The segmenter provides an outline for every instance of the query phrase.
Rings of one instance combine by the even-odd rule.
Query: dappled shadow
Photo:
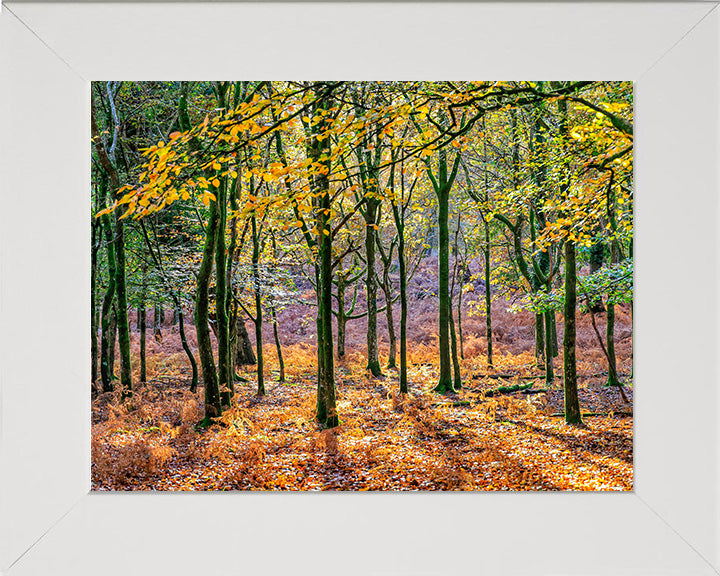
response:
[[[586,438],[579,438],[569,434],[549,430],[533,425],[521,420],[512,420],[513,424],[544,436],[552,437],[564,443],[577,452],[586,451],[620,460],[631,465],[633,464],[633,440],[623,435],[607,431],[597,432],[590,430],[593,436]]]

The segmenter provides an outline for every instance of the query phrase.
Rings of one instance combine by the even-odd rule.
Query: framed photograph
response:
[[[57,3],[7,2],[0,15],[0,355],[0,573],[14,576],[52,574],[309,574],[326,570],[357,575],[542,574],[713,575],[720,571],[718,439],[718,272],[718,130],[720,17],[714,3],[191,3]],[[327,493],[243,492],[215,493],[91,493],[90,286],[91,84],[102,80],[219,80],[326,80],[600,80],[633,82],[635,161],[633,187],[636,256],[633,341],[634,459],[633,492],[534,493],[432,492]]]

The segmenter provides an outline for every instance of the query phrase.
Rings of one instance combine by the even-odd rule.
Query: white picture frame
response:
[[[7,2],[0,13],[0,533],[0,573],[11,576],[122,574],[315,574],[426,576],[469,574],[585,575],[710,575],[720,573],[720,462],[718,424],[720,210],[718,199],[720,16],[716,3],[389,3],[51,4]],[[635,488],[633,493],[226,493],[90,493],[89,246],[90,80],[161,80],[188,79],[610,79],[635,81],[636,171],[635,433]]]

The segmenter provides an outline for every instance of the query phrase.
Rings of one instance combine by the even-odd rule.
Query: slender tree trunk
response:
[[[544,349],[545,343],[544,332],[545,334],[544,325],[544,318],[543,313],[540,312],[535,314],[535,340],[536,362],[536,366],[541,369],[544,365],[545,350]]]
[[[567,238],[564,246],[565,262],[565,292],[564,315],[563,359],[564,375],[564,395],[565,421],[570,424],[582,424],[581,413],[579,403],[577,382],[576,347],[576,246],[573,239]],[[560,120],[560,135],[564,147],[569,138],[567,100],[561,100],[557,103]],[[564,173],[560,186],[560,195],[563,200],[567,198],[569,190],[569,168],[568,163],[566,159],[561,167]]]
[[[337,318],[337,355],[339,360],[344,359],[345,355],[346,327],[347,317],[345,307],[345,299],[346,279],[342,275],[338,275],[337,284],[338,309]]]
[[[114,381],[117,380],[114,369],[116,357],[117,333],[117,303],[113,302],[111,307],[108,334],[109,341],[108,344],[108,363],[107,367],[111,385],[111,390],[114,389]]]
[[[559,351],[557,331],[557,323],[554,311],[550,316],[550,325],[552,333],[552,337],[551,340],[553,356],[556,357],[559,355]]]
[[[121,385],[121,400],[129,399],[132,395],[132,383],[130,349],[130,340],[128,316],[128,303],[126,285],[126,266],[125,255],[124,226],[121,217],[120,210],[115,210],[115,237],[116,259],[116,283],[117,305],[118,341],[120,351],[121,371],[120,381]],[[113,188],[117,191],[120,186],[116,171],[109,176]]]
[[[226,270],[227,262],[226,245],[227,207],[227,177],[220,178],[220,185],[217,190],[218,224],[217,237],[215,251],[216,287],[215,299],[217,328],[218,354],[218,384],[221,394],[221,405],[226,406],[231,406],[234,379],[231,374],[229,342],[228,300],[227,295],[228,288]]]
[[[576,275],[575,242],[568,239],[565,244],[565,305],[564,309],[565,323],[563,346],[564,372],[564,393],[565,419],[567,423],[574,424],[582,423],[578,394],[576,364]]]
[[[108,285],[103,298],[101,314],[101,358],[100,367],[102,387],[104,393],[113,391],[113,375],[115,326],[111,320],[113,316],[113,304],[115,295],[116,277],[115,245],[112,240],[113,232],[109,216],[107,214],[101,217],[102,230],[105,239],[106,257],[108,269]],[[107,191],[107,177],[103,172],[100,177],[100,190],[102,206],[105,206]]]
[[[316,291],[317,312],[316,319],[317,349],[317,360],[318,364],[317,371],[316,417],[319,424],[323,426],[327,419],[328,409],[326,405],[326,401],[327,397],[325,392],[326,376],[325,362],[326,358],[325,349],[325,334],[324,325],[325,317],[323,308],[322,277],[320,258],[322,254],[318,253],[318,261],[315,265]]]
[[[545,385],[549,388],[553,386],[554,380],[554,371],[553,360],[554,356],[553,351],[553,343],[551,338],[547,336],[552,333],[553,329],[554,313],[551,309],[544,312],[545,328],[545,335],[546,333],[545,344]],[[549,284],[546,289],[550,290]]]
[[[458,301],[457,307],[458,325],[458,337],[459,341],[458,346],[459,350],[460,358],[464,360],[464,340],[462,328],[462,283],[459,288]]]
[[[601,239],[597,239],[591,246],[589,252],[589,274],[591,275],[601,269],[603,265],[605,254],[605,242]],[[604,311],[604,307],[601,297],[591,302],[591,304],[593,313],[600,313]]]
[[[198,381],[198,366],[194,356],[189,346],[186,335],[184,323],[184,314],[179,304],[176,308],[177,318],[178,318],[179,330],[182,346],[187,356],[191,366],[192,376],[190,390],[193,394],[197,391]]]
[[[162,341],[161,322],[162,308],[157,302],[154,306],[153,315],[153,327],[154,337],[157,342],[161,343]]]
[[[631,335],[634,335],[634,299],[631,299],[630,303],[631,323]],[[633,246],[634,248],[633,238],[630,238],[628,250],[629,259],[633,259]],[[634,370],[634,360],[633,356],[634,344],[634,339],[632,343],[631,354],[631,378],[633,378]]]
[[[146,365],[146,307],[144,299],[138,308],[139,320],[140,342],[140,382],[147,382]]]
[[[278,332],[278,324],[276,310],[274,306],[271,309],[272,318],[273,322],[273,332],[276,349],[278,358],[279,370],[279,382],[285,382],[285,368],[283,354]]]
[[[230,222],[230,243],[227,256],[225,277],[226,281],[226,290],[225,307],[228,323],[227,334],[228,338],[227,349],[227,360],[228,386],[232,397],[234,393],[239,344],[237,327],[238,309],[238,303],[234,300],[233,269],[237,257],[238,245],[238,205],[241,188],[241,178],[239,175],[231,185],[229,195],[230,209],[232,213],[232,218]],[[234,86],[236,91],[235,98],[239,98],[238,85]],[[246,226],[244,230],[242,242],[244,242]],[[240,169],[238,164],[238,173]]]
[[[608,369],[608,377],[607,386],[620,386],[617,375],[617,366],[615,350],[615,304],[608,302],[606,308],[607,312],[606,319],[606,330],[607,352],[609,364]],[[611,245],[611,263],[614,264],[618,262],[618,254],[616,242],[614,239]]]
[[[321,217],[323,233],[320,242],[321,274],[321,308],[323,337],[322,360],[323,374],[323,392],[325,399],[325,408],[326,412],[323,424],[325,428],[332,428],[340,424],[336,408],[333,353],[332,344],[332,245],[329,221],[330,201],[329,192],[326,188],[326,192],[323,196],[321,205],[323,214]]]
[[[396,367],[397,347],[397,339],[395,331],[393,312],[393,302],[392,287],[389,276],[389,262],[384,266],[382,287],[385,300],[385,310],[388,329],[389,345],[389,353],[387,367],[388,369]]]
[[[397,340],[394,323],[392,300],[392,294],[390,294],[390,299],[386,301],[386,314],[388,327],[389,347],[389,352],[387,368],[396,368],[397,348]]]
[[[451,337],[451,345],[453,369],[454,387],[456,391],[462,389],[462,384],[460,372],[460,367],[458,357],[456,332],[455,328],[452,308],[450,308],[448,317],[449,321],[449,329]]]
[[[607,302],[606,328],[607,353],[608,361],[608,386],[620,386],[621,384],[618,379],[617,374],[617,366],[615,350],[615,338],[614,334],[615,322],[615,304],[609,301]],[[608,217],[614,236],[617,230],[617,225],[615,217],[615,199],[613,189],[613,173],[611,173],[610,181],[607,190],[607,207]],[[619,248],[617,239],[613,238],[610,245],[611,251],[610,258],[611,266],[619,262]]]
[[[493,332],[492,334],[491,288],[490,279],[491,275],[490,262],[491,253],[490,246],[489,223],[485,221],[485,246],[484,251],[485,271],[484,284],[486,316],[486,330],[487,352],[487,363],[489,367],[493,367]],[[486,202],[488,193],[486,188]]]
[[[95,392],[95,386],[99,376],[98,355],[98,329],[97,298],[97,255],[99,244],[99,220],[93,218],[91,229],[91,309],[91,375],[92,391]]]
[[[400,331],[400,393],[408,393],[407,370],[407,315],[408,311],[407,294],[407,276],[405,256],[404,222],[398,226],[398,233],[399,239],[398,248],[398,252],[400,283],[400,300],[401,308]]]
[[[113,241],[115,249],[115,287],[117,303],[118,342],[120,350],[121,370],[121,401],[132,397],[132,385],[130,355],[130,343],[125,268],[125,248],[123,222],[121,218],[120,210],[114,210],[114,234]],[[111,188],[116,195],[120,185],[119,177],[114,164],[114,149],[109,156],[100,136],[95,119],[94,112],[95,107],[91,105],[91,130],[95,147],[99,161],[109,180]],[[119,130],[119,121],[115,112],[110,86],[108,84],[108,93],[113,114],[111,125],[114,134],[113,141],[117,143],[116,137]]]
[[[260,243],[260,238],[257,226],[256,216],[252,215],[251,220],[253,243],[252,263],[255,306],[255,327],[257,362],[257,394],[261,396],[266,394],[264,383],[264,365],[263,342],[262,330],[263,322],[263,316],[261,296],[261,287],[259,265]]]

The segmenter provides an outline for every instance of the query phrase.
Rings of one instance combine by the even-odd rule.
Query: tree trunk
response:
[[[601,239],[597,239],[591,246],[589,252],[589,274],[591,275],[601,269],[603,265],[605,254],[605,242]],[[602,313],[604,309],[602,298],[591,301],[592,313]]]
[[[235,360],[235,367],[250,365],[255,365],[257,362],[245,323],[240,314],[237,314],[235,320],[236,339]]]
[[[450,309],[449,280],[449,231],[448,226],[449,204],[449,187],[442,187],[438,194],[438,239],[439,269],[438,273],[439,311],[439,340],[440,372],[439,381],[434,390],[441,393],[453,390],[451,371],[450,343],[449,338]]]
[[[389,276],[389,262],[383,272],[383,281],[382,286],[385,299],[385,307],[386,319],[388,327],[389,347],[389,353],[387,367],[388,369],[396,367],[397,345],[397,340],[394,323],[392,299],[392,288]]]
[[[273,322],[273,334],[278,358],[279,370],[279,382],[285,382],[285,368],[283,354],[278,332],[278,324],[276,310],[274,306],[271,309],[272,318]]]
[[[462,384],[460,372],[460,367],[458,358],[457,341],[452,308],[450,308],[448,317],[449,319],[449,327],[451,338],[451,345],[453,368],[454,388],[456,391],[462,389]]]
[[[130,340],[128,316],[128,306],[125,269],[126,268],[125,255],[124,230],[123,222],[120,218],[120,211],[116,209],[115,214],[116,273],[117,311],[118,333],[118,343],[120,351],[121,371],[120,379],[121,385],[121,401],[132,397],[132,382],[130,348]],[[116,191],[120,186],[118,181]]]
[[[193,394],[197,391],[198,379],[198,368],[197,363],[188,343],[185,330],[184,321],[184,314],[181,307],[179,305],[176,309],[177,319],[178,317],[179,330],[182,346],[190,362],[192,371],[192,377],[190,390]]]
[[[346,327],[347,321],[347,317],[345,309],[345,299],[346,277],[340,274],[337,280],[337,300],[338,304],[337,323],[337,355],[339,360],[344,359],[345,355]]]
[[[366,369],[374,376],[381,376],[382,372],[379,360],[377,332],[377,287],[375,266],[376,254],[376,234],[375,227],[378,214],[379,200],[367,197],[364,215],[366,225],[365,230],[365,251],[367,268],[366,277],[367,325],[367,355],[368,361]]]
[[[320,126],[319,122],[312,127],[313,132],[308,147],[309,158],[324,168],[313,175],[312,182],[316,199],[316,210],[318,258],[316,266],[317,297],[318,311],[317,321],[318,355],[318,382],[317,419],[320,425],[326,428],[336,427],[339,422],[336,405],[332,337],[332,248],[331,209],[331,195],[328,177],[330,172],[331,138],[320,138],[322,131],[327,126]],[[314,115],[325,117],[327,122],[332,121],[327,116],[331,103],[329,95],[330,89],[323,87],[326,93],[320,96],[314,107]]]
[[[617,377],[617,366],[615,350],[615,338],[614,334],[615,330],[615,304],[608,302],[606,307],[607,311],[606,320],[606,332],[607,352],[609,364],[608,369],[608,377],[607,386],[619,386],[620,383]],[[613,241],[611,248],[611,261],[614,265],[618,259],[616,241]]]
[[[333,428],[339,424],[339,420],[336,407],[332,337],[332,245],[329,222],[330,202],[329,191],[326,187],[326,191],[322,198],[322,236],[320,242],[321,274],[321,294],[320,311],[322,318],[321,326],[323,331],[322,340],[323,344],[321,352],[323,357],[322,363],[323,377],[322,389],[324,397],[325,414],[321,424],[326,428]]]
[[[256,218],[253,214],[251,218],[253,245],[252,262],[255,308],[255,328],[257,363],[257,394],[260,396],[265,395],[264,376],[264,365],[263,342],[262,330],[263,322],[263,316],[261,296],[261,286],[259,266],[260,242],[260,238]]]
[[[113,302],[110,313],[108,335],[107,368],[110,381],[110,391],[114,390],[114,381],[118,379],[115,374],[114,367],[116,356],[117,332],[117,303]]]
[[[463,289],[462,282],[459,287],[458,302],[457,306],[458,326],[458,345],[460,358],[464,360],[464,340],[462,328],[462,295]]]
[[[147,382],[146,365],[146,307],[144,299],[138,309],[140,340],[140,382]]]
[[[97,293],[97,255],[99,248],[99,230],[100,220],[93,218],[91,229],[91,328],[91,377],[92,391],[96,393],[95,386],[99,376],[98,355],[98,334]]]
[[[110,217],[106,214],[101,217],[102,230],[105,239],[106,257],[108,269],[108,284],[103,299],[101,313],[101,355],[100,368],[102,387],[104,393],[113,391],[113,376],[115,325],[111,320],[114,315],[113,305],[115,296],[116,276],[115,246],[112,240],[113,232]],[[107,175],[103,172],[100,177],[101,206],[105,207],[107,192]]]
[[[123,222],[121,218],[120,210],[114,210],[114,231],[113,240],[115,251],[115,287],[117,306],[118,341],[120,350],[121,368],[121,401],[132,397],[132,384],[130,354],[130,344],[125,269],[125,248]],[[111,188],[116,195],[120,187],[119,177],[112,158],[108,154],[99,133],[95,119],[94,112],[95,107],[91,105],[91,130],[98,158],[103,169],[109,179]],[[119,121],[115,113],[114,105],[111,99],[110,104],[113,111],[113,125],[114,141],[119,129]],[[111,150],[111,155],[115,153]]]
[[[564,395],[565,417],[566,422],[570,424],[578,424],[582,423],[578,394],[576,363],[576,275],[575,242],[568,239],[565,244],[565,302],[564,313],[565,321],[563,345],[564,375]]]
[[[544,317],[542,312],[540,312],[535,314],[535,340],[536,362],[536,366],[541,369],[544,365],[545,349],[544,351],[545,343]]]
[[[407,315],[408,311],[407,294],[407,276],[405,254],[404,223],[398,226],[398,233],[399,239],[398,248],[398,252],[400,283],[400,300],[401,308],[400,331],[400,393],[408,393],[407,370]]]
[[[553,349],[553,343],[552,338],[548,336],[552,334],[553,331],[554,313],[551,309],[544,312],[545,328],[545,372],[545,384],[548,388],[552,387],[554,380],[554,371],[553,360],[554,356]],[[546,290],[550,291],[550,286],[548,285]]]
[[[201,263],[198,271],[197,280],[195,310],[195,322],[199,354],[205,390],[205,413],[204,424],[209,425],[212,419],[220,416],[222,412],[218,381],[213,353],[209,324],[209,284],[213,266],[213,257],[215,253],[216,236],[218,224],[218,211],[217,202],[211,200],[209,217],[205,232],[206,234]]]
[[[617,365],[616,361],[614,332],[615,324],[615,305],[609,301],[607,305],[606,328],[607,354],[609,366],[607,386],[620,386],[621,384],[618,379],[617,374]],[[608,218],[614,236],[617,230],[617,225],[615,217],[615,199],[613,189],[613,174],[611,173],[610,181],[607,190],[607,206]],[[613,238],[611,242],[611,265],[618,263],[620,259],[619,248],[617,239]]]
[[[161,322],[162,308],[157,302],[154,306],[153,317],[153,327],[154,337],[157,342],[161,343],[162,341]]]
[[[492,333],[491,288],[490,280],[491,274],[490,265],[490,258],[491,254],[490,247],[489,222],[485,222],[485,246],[484,251],[485,271],[485,287],[486,329],[487,353],[487,363],[489,367],[493,367],[493,337]],[[487,190],[486,192],[486,202],[487,200]]]
[[[218,385],[221,395],[221,405],[230,407],[233,394],[234,379],[231,373],[229,341],[228,301],[227,296],[228,289],[226,272],[227,260],[226,247],[227,205],[227,177],[222,177],[217,191],[218,223],[217,236],[215,250],[216,288],[215,298],[218,348]]]

